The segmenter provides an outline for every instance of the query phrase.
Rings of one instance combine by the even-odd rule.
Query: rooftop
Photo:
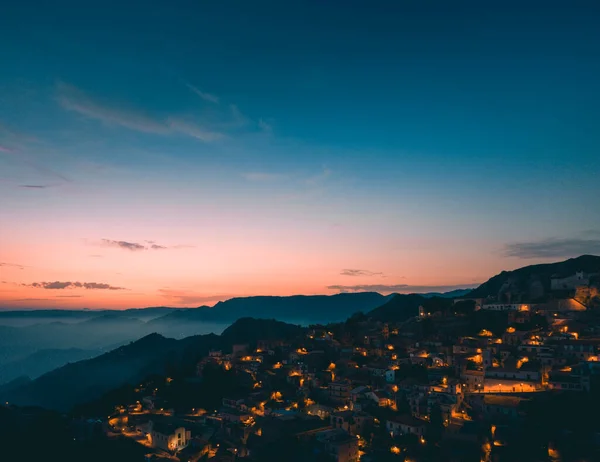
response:
[[[171,423],[163,422],[159,421],[155,422],[153,421],[152,427],[152,431],[165,435],[171,435],[175,433],[175,431],[184,427],[180,426]]]
[[[387,420],[404,425],[415,427],[424,426],[428,423],[426,421],[415,417],[409,414],[400,415],[394,416]]]
[[[326,430],[318,433],[317,438],[319,441],[337,445],[344,444],[351,442],[356,442],[358,441],[356,437],[351,435],[345,431],[341,429],[334,429],[330,430]]]

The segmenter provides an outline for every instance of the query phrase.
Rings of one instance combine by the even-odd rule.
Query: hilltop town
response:
[[[459,299],[432,297],[423,302],[415,313],[397,315],[403,295],[367,315],[359,312],[343,322],[302,327],[272,321],[247,319],[238,321],[234,338],[246,340],[222,345],[173,364],[167,375],[151,374],[141,382],[117,389],[94,401],[73,408],[68,421],[76,441],[126,441],[148,460],[199,461],[268,460],[353,462],[451,460],[462,461],[565,460],[600,456],[600,428],[595,417],[600,393],[600,309],[598,274],[575,270],[572,274],[552,274],[548,281],[524,286],[509,277],[494,295],[481,296],[481,287]],[[165,338],[149,336],[141,347],[150,349]],[[531,289],[543,292],[532,297]]]

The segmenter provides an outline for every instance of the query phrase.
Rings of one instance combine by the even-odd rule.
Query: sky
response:
[[[109,308],[210,305],[233,296],[323,294],[372,290],[383,293],[444,291],[478,285],[502,270],[600,252],[600,5],[596,1],[540,2],[356,1],[77,1],[7,2],[0,15],[0,308]]]

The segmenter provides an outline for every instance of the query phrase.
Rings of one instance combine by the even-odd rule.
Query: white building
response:
[[[588,275],[583,272],[576,272],[575,274],[570,276],[561,278],[556,276],[551,277],[551,290],[571,290],[575,289],[579,286],[585,286],[589,285],[590,280]]]
[[[191,437],[191,431],[187,430],[183,427],[176,427],[175,425],[165,424],[161,422],[152,422],[151,429],[149,433],[149,440],[153,447],[162,449],[168,451],[178,451],[186,447]]]

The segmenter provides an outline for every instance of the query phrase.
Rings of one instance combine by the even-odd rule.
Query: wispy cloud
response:
[[[169,131],[168,127],[153,118],[138,111],[124,108],[113,108],[109,106],[93,100],[87,95],[76,87],[60,82],[57,86],[57,99],[63,108],[103,122],[109,125],[115,125],[146,133],[167,134]]]
[[[187,305],[192,304],[198,304],[216,302],[225,300],[236,297],[233,295],[213,295],[199,294],[195,292],[179,290],[165,289],[159,289],[158,291],[161,296],[169,299],[171,303]]]
[[[132,251],[146,250],[148,248],[144,245],[139,243],[124,241],[111,240],[107,239],[102,239],[102,245],[110,247],[115,247],[124,249]]]
[[[469,289],[477,286],[479,284],[467,283],[469,284],[453,285],[425,286],[402,284],[392,284],[388,285],[382,284],[346,285],[333,285],[327,286],[327,289],[342,292],[371,292],[390,293],[394,292],[403,293],[417,293],[440,292],[446,292],[459,289]]]
[[[325,182],[331,175],[332,171],[327,167],[323,167],[320,172],[305,179],[305,185],[313,187],[318,186]]]
[[[194,246],[184,245],[166,246],[157,244],[155,241],[144,241],[144,243],[124,241],[120,240],[102,239],[99,244],[106,247],[112,247],[124,249],[130,251],[160,250],[173,249],[187,248],[191,248]],[[99,255],[91,255],[94,256],[99,257]]]
[[[18,186],[21,188],[30,189],[45,189],[51,187],[51,185],[37,185],[27,184],[23,184]]]
[[[22,284],[23,286],[50,290],[57,290],[79,288],[94,290],[128,290],[122,287],[113,286],[109,284],[103,283],[89,282],[53,281],[55,282],[36,282],[29,284]]]
[[[374,272],[369,270],[357,269],[343,269],[340,273],[340,275],[347,276],[383,276],[383,272]]]
[[[8,153],[12,153],[16,152],[16,150],[2,145],[0,145],[0,152]]]
[[[249,118],[244,115],[238,107],[238,106],[234,104],[230,104],[230,108],[231,116],[233,120],[233,125],[236,126],[243,126],[249,123]]]
[[[55,182],[58,178],[62,182],[70,182],[71,180],[62,174],[55,171],[43,165],[33,158],[26,152],[20,149],[7,148],[3,146],[0,146],[0,153],[9,156],[17,162],[21,163],[36,171],[43,176],[54,178]],[[47,187],[52,185],[20,185],[20,187],[33,187],[42,186]]]
[[[267,182],[281,180],[286,178],[286,175],[276,173],[260,172],[245,172],[247,173],[242,173],[242,177],[248,181],[257,182]]]
[[[25,267],[24,265],[14,264],[4,262],[0,262],[0,267],[11,267],[23,270]]]
[[[222,138],[223,134],[200,124],[172,117],[162,120],[146,114],[139,110],[120,106],[112,106],[106,103],[95,100],[76,87],[60,82],[57,86],[57,100],[64,109],[78,113],[86,117],[100,121],[109,126],[118,126],[145,133],[161,135],[170,135],[179,134],[192,137],[205,142],[212,142]]]
[[[191,91],[204,100],[213,103],[217,104],[219,103],[219,99],[216,95],[202,91],[196,87],[188,83],[186,83],[186,85]]]
[[[258,125],[261,130],[266,133],[272,133],[273,128],[271,124],[264,120],[265,119],[260,118],[258,122]]]
[[[81,298],[84,296],[80,295],[57,295],[56,298]]]
[[[170,118],[167,123],[171,130],[200,140],[206,142],[212,142],[224,138],[224,134],[220,132],[212,130],[195,123],[174,118]]]
[[[505,245],[504,252],[506,256],[524,259],[543,258],[552,258],[575,257],[585,254],[593,254],[600,255],[600,239],[566,238],[561,239],[557,238],[553,238],[537,241],[513,243]]]

